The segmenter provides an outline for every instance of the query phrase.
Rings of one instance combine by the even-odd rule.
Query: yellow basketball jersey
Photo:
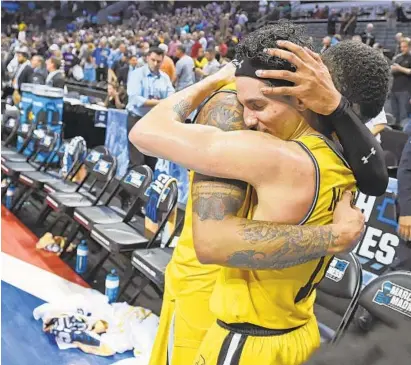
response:
[[[314,260],[297,266],[279,270],[246,270],[221,267],[210,302],[211,310],[217,318],[227,323],[249,323],[272,329],[285,329],[297,327],[306,324],[313,315],[313,306],[315,299],[315,288],[323,277],[331,259],[331,256]],[[354,191],[356,183],[353,175],[348,165],[339,154],[330,147],[329,142],[317,135],[307,135],[296,140],[307,152],[311,157],[314,163],[316,171],[316,194],[311,208],[306,217],[300,224],[317,225],[325,225],[331,223],[335,206],[344,191],[349,190]],[[255,206],[250,211],[249,219],[252,215]]]
[[[211,265],[202,265],[197,259],[193,244],[192,225],[192,202],[191,195],[193,174],[191,171],[190,179],[188,199],[186,207],[185,217],[183,229],[172,257],[171,261],[166,270],[166,288],[173,297],[178,294],[187,295],[200,291],[213,291],[216,278],[221,266]],[[246,217],[249,205],[251,193],[251,189],[248,188],[245,202],[239,213],[239,216]],[[219,92],[230,92],[235,91],[235,83],[232,83],[219,90]]]

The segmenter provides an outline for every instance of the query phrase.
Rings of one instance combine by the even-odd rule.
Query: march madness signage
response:
[[[362,265],[363,269],[378,275],[382,274],[393,262],[397,254],[399,246],[403,244],[397,234],[397,223],[395,203],[397,187],[397,181],[394,179],[390,179],[389,187],[384,195],[379,197],[369,196],[359,193],[356,199],[356,206],[361,209],[365,216],[365,231],[362,239],[354,251],[357,255]]]

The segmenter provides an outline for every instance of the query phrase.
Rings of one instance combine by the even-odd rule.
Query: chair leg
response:
[[[132,297],[128,303],[131,305],[135,304],[134,303],[147,286],[149,285],[150,281],[150,280],[143,276],[142,278],[142,282],[134,296]]]
[[[22,198],[19,198],[18,202],[15,203],[12,209],[13,212],[16,213],[21,209],[24,204],[30,197],[33,192],[33,189],[31,188],[26,188],[24,192],[21,197]]]
[[[43,203],[43,206],[39,213],[39,215],[35,223],[36,226],[40,225],[43,222],[45,222],[48,216],[51,213],[52,209],[46,204],[48,203]]]
[[[127,267],[124,280],[126,280],[125,281],[120,290],[118,297],[118,301],[120,301],[120,297],[121,299],[123,295],[131,283],[134,277],[135,268],[131,265]]]
[[[108,257],[109,257],[110,253],[109,251],[103,250],[103,253],[100,258],[98,262],[91,270],[86,276],[85,274],[85,280],[88,281],[92,281],[95,277],[97,273],[101,268],[104,264]]]

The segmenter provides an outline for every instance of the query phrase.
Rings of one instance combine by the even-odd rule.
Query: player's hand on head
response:
[[[352,204],[353,195],[350,191],[346,191],[339,202],[338,202],[334,211],[333,222],[338,228],[339,236],[336,241],[338,247],[334,247],[334,253],[351,251],[357,244],[361,238],[364,230],[365,218],[361,210]]]
[[[398,231],[398,232],[401,238],[406,241],[411,241],[411,216],[400,216],[399,219],[398,224],[399,222]]]
[[[335,87],[328,69],[322,61],[320,56],[307,48],[299,46],[288,41],[278,41],[277,44],[283,49],[267,49],[266,52],[272,56],[278,57],[288,61],[296,67],[296,71],[294,72],[283,70],[257,70],[257,76],[264,78],[286,80],[294,83],[294,86],[276,87],[265,87],[261,89],[263,94],[277,96],[295,96],[304,103],[306,107],[319,114],[328,115],[337,109],[341,99],[341,95]]]

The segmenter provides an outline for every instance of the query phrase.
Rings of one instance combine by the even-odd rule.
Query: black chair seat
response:
[[[63,212],[67,214],[72,214],[75,208],[80,207],[87,207],[92,206],[93,202],[95,198],[92,194],[88,193],[81,194],[76,192],[70,193],[57,192],[51,194],[47,196],[46,201],[47,205],[51,207],[53,210],[57,210]]]
[[[7,175],[13,177],[11,176],[17,175],[22,172],[36,171],[36,169],[38,165],[34,164],[30,164],[26,162],[4,162],[6,163],[1,163],[1,170]]]
[[[30,187],[34,187],[39,188],[45,183],[56,183],[61,181],[61,179],[57,173],[49,173],[37,171],[33,171],[29,172],[21,173],[19,177],[19,181],[25,185]]]
[[[171,259],[173,251],[173,248],[167,248],[140,249],[133,251],[131,261],[133,266],[140,272],[148,278],[157,285],[160,289],[164,289],[164,285],[165,271],[167,266]]]
[[[106,206],[94,206],[92,207],[84,207],[76,208],[73,215],[74,219],[84,227],[90,231],[95,225],[100,224],[106,225],[109,224],[121,223],[127,213],[119,208]]]
[[[113,252],[129,251],[138,248],[144,248],[149,240],[133,228],[125,223],[114,223],[116,224],[96,225],[94,226],[91,232],[91,237],[104,246],[108,251]]]
[[[78,187],[78,184],[75,183],[71,181],[66,180],[66,181],[61,180],[59,181],[51,184],[45,183],[44,188],[45,191],[50,194],[52,193],[59,192],[70,193],[74,193]]]

